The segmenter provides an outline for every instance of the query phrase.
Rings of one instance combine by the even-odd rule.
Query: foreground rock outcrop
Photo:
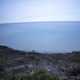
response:
[[[60,80],[65,80],[63,79],[70,80],[80,80],[80,76],[79,78],[80,74],[80,52],[75,52],[62,54],[60,53],[54,54],[56,53],[50,54],[42,54],[34,51],[30,52],[21,51],[6,47],[7,46],[0,46],[0,74],[7,75],[13,74],[18,75],[22,75],[20,74],[25,75],[25,74],[27,75],[35,73],[37,71],[43,70],[42,71],[46,70],[50,75],[54,75],[59,77]]]

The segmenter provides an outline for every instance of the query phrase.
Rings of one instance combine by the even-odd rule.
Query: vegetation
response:
[[[2,79],[3,80],[58,80],[60,79],[56,76],[51,75],[46,72],[48,71],[43,71],[39,70],[41,71],[37,71],[32,74],[28,75],[24,76],[26,75],[21,76],[23,75],[16,75],[12,74],[14,75],[9,75],[7,74],[2,78],[0,80]]]
[[[0,55],[0,64],[6,64],[7,60],[7,59],[6,55]]]
[[[20,51],[9,48],[4,46],[0,46],[0,80],[59,80],[58,76],[61,78],[61,75],[56,76],[54,75],[57,75],[58,72],[61,73],[63,72],[64,74],[63,73],[62,77],[65,76],[70,78],[70,76],[72,76],[76,77],[80,75],[80,52],[73,52],[69,54],[43,54],[35,52],[36,51],[28,52]],[[36,70],[35,72],[31,72],[32,70]],[[43,70],[40,69],[46,69],[47,71]],[[50,71],[48,71],[48,69],[49,67]],[[55,71],[56,73],[53,72]],[[69,80],[71,79],[66,79]],[[75,80],[74,78],[73,80]],[[43,65],[45,66],[42,66]]]
[[[80,63],[80,52],[72,52],[72,56],[68,58],[70,59],[69,60],[76,63]]]

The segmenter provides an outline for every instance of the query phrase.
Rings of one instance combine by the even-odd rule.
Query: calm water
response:
[[[80,50],[80,22],[27,22],[29,23],[24,23],[8,24],[0,24],[0,44],[3,44],[9,46],[13,48],[29,51],[34,50],[44,52],[63,52],[76,50]]]

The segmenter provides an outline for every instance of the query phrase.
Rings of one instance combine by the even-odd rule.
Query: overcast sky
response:
[[[40,21],[80,21],[80,0],[0,0],[0,23],[4,23],[9,22],[7,23],[14,22],[25,22]]]

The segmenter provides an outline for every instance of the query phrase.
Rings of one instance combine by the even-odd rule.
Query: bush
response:
[[[11,74],[6,74],[3,79],[4,80],[59,80],[59,78],[57,76],[51,75],[46,71],[40,70],[41,71],[36,71],[32,74],[27,75],[29,74],[25,75],[21,75],[13,74],[15,75]],[[1,80],[1,79],[0,78],[0,80]]]
[[[59,80],[58,77],[54,76],[51,75],[46,72],[48,71],[38,71],[36,72],[31,75],[24,77],[23,80]]]

